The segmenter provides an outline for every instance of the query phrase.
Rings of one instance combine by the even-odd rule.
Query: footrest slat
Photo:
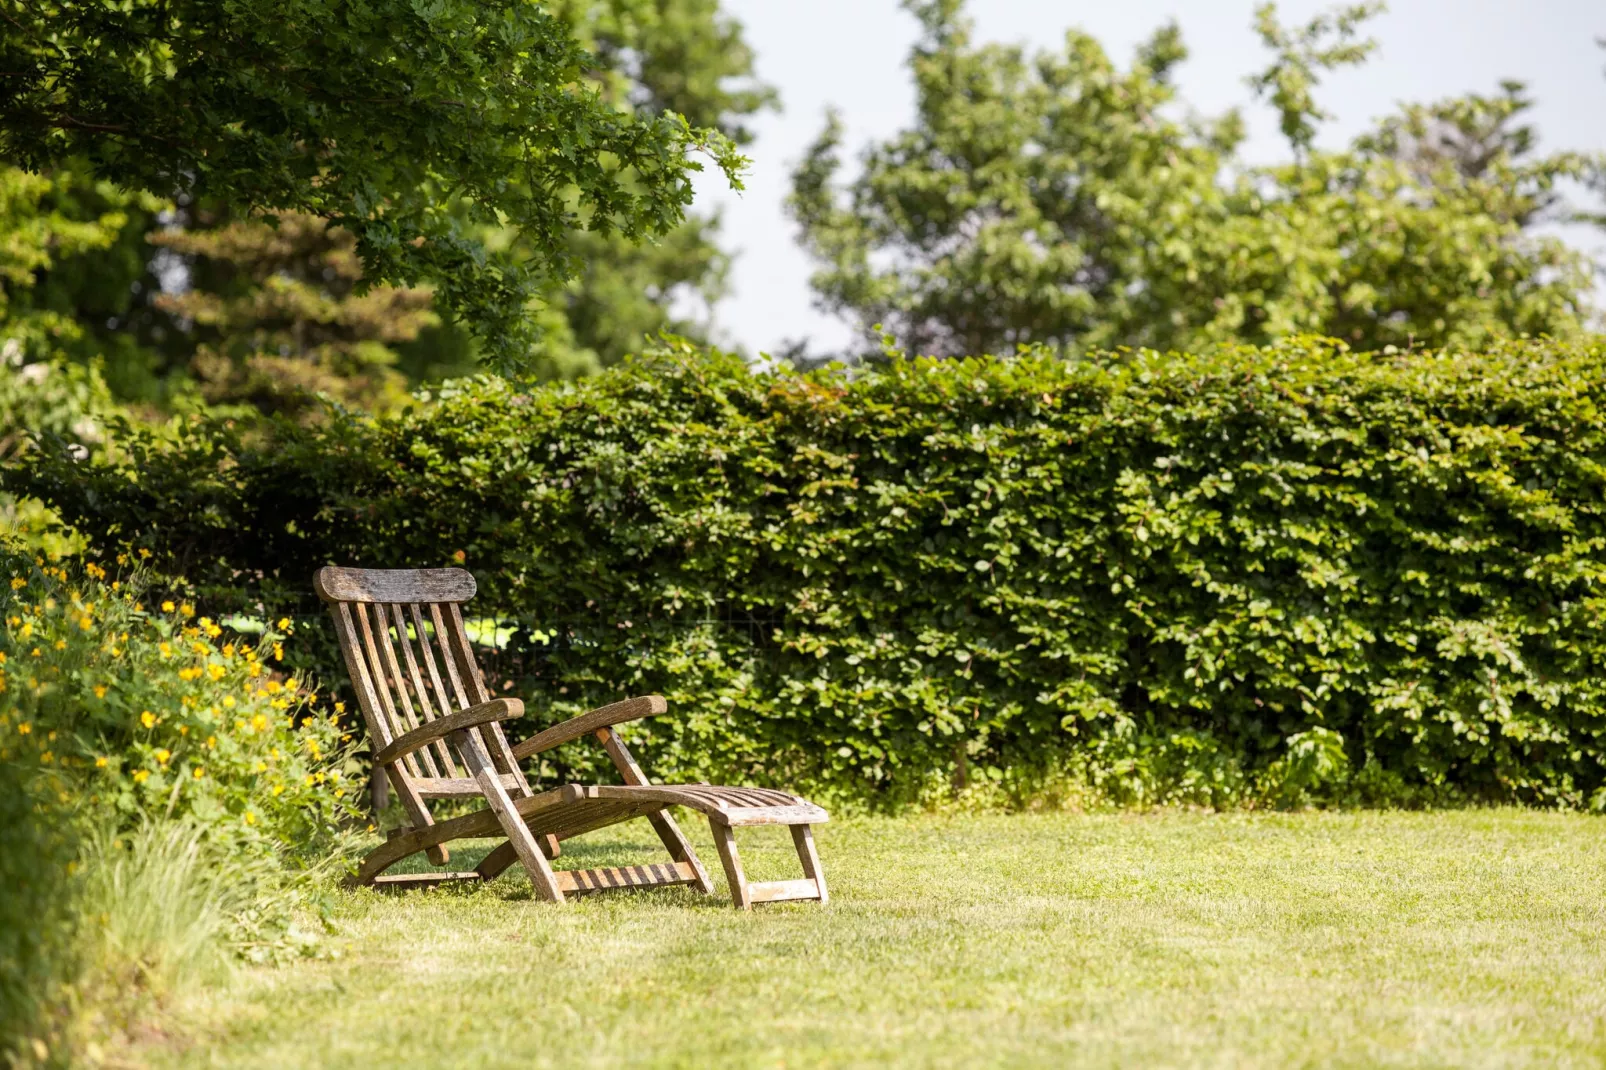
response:
[[[382,889],[395,890],[405,890],[415,888],[429,888],[445,883],[461,881],[481,881],[481,875],[474,871],[461,871],[457,872],[433,872],[387,875],[381,875],[373,879],[372,886]]]
[[[625,867],[609,867],[581,870],[556,871],[554,875],[562,892],[581,894],[615,888],[659,886],[696,883],[698,879],[695,868],[686,862],[666,862]]]
[[[821,898],[818,886],[814,879],[802,879],[762,882],[749,882],[747,888],[749,901],[756,903],[795,900],[816,900]]]

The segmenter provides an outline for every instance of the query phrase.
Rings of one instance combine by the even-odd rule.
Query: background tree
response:
[[[407,401],[407,381],[396,367],[395,344],[413,340],[433,318],[428,290],[380,285],[359,290],[362,274],[352,234],[309,215],[290,213],[273,225],[257,220],[232,220],[213,227],[157,231],[149,240],[186,258],[195,286],[155,296],[157,308],[189,324],[195,347],[190,369],[207,403],[245,405],[260,411],[305,416],[314,412],[318,393],[371,410],[390,408]]]
[[[840,125],[833,117],[796,172],[790,208],[820,268],[812,279],[821,307],[851,317],[866,331],[879,322],[907,349],[942,354],[1008,351],[1034,341],[1069,349],[1131,345],[1184,348],[1230,339],[1259,343],[1292,333],[1324,333],[1364,346],[1478,344],[1517,333],[1575,333],[1585,319],[1591,280],[1588,259],[1530,229],[1553,209],[1556,182],[1585,174],[1591,162],[1575,154],[1535,155],[1533,134],[1516,123],[1528,103],[1519,90],[1408,109],[1342,151],[1320,150],[1315,90],[1324,69],[1363,61],[1372,47],[1356,35],[1373,6],[1350,7],[1294,30],[1282,28],[1269,5],[1257,11],[1257,27],[1274,60],[1249,82],[1277,111],[1295,160],[1275,167],[1248,167],[1239,158],[1244,126],[1236,111],[1211,120],[1177,118],[1171,72],[1187,53],[1174,26],[1157,31],[1123,72],[1087,34],[1070,32],[1062,49],[1029,57],[1018,47],[973,44],[960,0],[908,0],[924,31],[911,56],[918,100],[915,126],[864,151],[862,174],[841,188]]]
[[[755,77],[755,56],[743,37],[741,24],[722,11],[718,0],[562,0],[551,7],[579,42],[601,61],[590,73],[606,101],[648,115],[670,112],[684,116],[694,127],[718,129],[740,147],[752,139],[749,119],[764,109],[779,106],[776,91]],[[544,297],[542,314],[548,326],[541,367],[548,374],[581,374],[609,365],[642,348],[642,339],[664,330],[699,341],[708,341],[712,324],[705,318],[689,318],[687,310],[710,309],[726,294],[730,257],[719,245],[719,215],[688,212],[685,222],[653,241],[635,243],[618,236],[578,230],[569,236],[570,255],[579,268],[575,276]]]
[[[430,317],[386,338],[361,334],[349,320],[338,333],[347,345],[340,358],[294,343],[306,326],[281,339],[266,321],[244,314],[250,293],[292,279],[321,293],[318,306],[364,299],[348,237],[325,241],[300,222],[279,235],[266,225],[244,230],[246,216],[219,202],[197,203],[181,193],[165,210],[127,210],[113,246],[57,258],[35,286],[61,315],[74,319],[82,341],[71,353],[85,360],[104,353],[106,377],[119,397],[162,408],[208,400],[305,411],[310,389],[324,389],[346,403],[369,406],[395,401],[402,385],[469,373],[478,367],[480,346],[465,326]],[[541,335],[524,366],[542,376],[580,375],[614,362],[661,330],[705,340],[711,324],[695,311],[710,308],[724,294],[729,258],[718,245],[718,216],[693,214],[659,238],[638,243],[618,235],[577,229],[564,238],[574,277],[526,303],[525,313]],[[738,142],[751,136],[743,121],[775,101],[774,91],[753,77],[753,57],[736,22],[722,13],[716,0],[566,0],[549,10],[597,62],[585,75],[607,105],[647,117],[673,110],[698,127],[720,128]],[[538,256],[511,227],[485,226],[475,231],[478,240],[520,258]],[[250,297],[278,319],[289,309],[270,292]],[[63,187],[89,197],[93,183],[80,177]],[[284,265],[290,232],[298,250],[296,264]],[[261,274],[244,261],[283,266]],[[244,238],[249,232],[261,242],[260,258]],[[206,238],[217,227],[231,228],[227,237]],[[232,310],[226,319],[215,315],[220,303]],[[205,323],[188,314],[205,308]]]
[[[527,364],[533,336],[528,300],[575,272],[568,235],[580,229],[638,240],[667,232],[680,222],[691,197],[692,150],[708,152],[734,183],[742,161],[725,137],[668,113],[651,118],[608,102],[583,76],[592,62],[559,18],[524,0],[377,0],[357,6],[336,0],[247,0],[222,6],[206,0],[138,0],[112,6],[75,0],[0,0],[8,30],[0,42],[6,92],[0,95],[0,157],[36,174],[81,159],[91,174],[130,189],[228,204],[241,217],[253,211],[304,213],[341,226],[354,236],[365,284],[434,285],[442,313],[466,322],[491,364],[505,370]],[[499,250],[486,247],[484,228],[506,225],[519,237]]]

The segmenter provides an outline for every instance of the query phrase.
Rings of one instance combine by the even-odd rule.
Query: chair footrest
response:
[[[694,867],[689,862],[668,862],[625,867],[609,867],[581,870],[556,871],[554,875],[562,892],[579,894],[616,888],[643,887],[696,883],[699,879]]]
[[[372,882],[373,887],[390,890],[402,890],[433,887],[445,883],[459,881],[481,881],[481,875],[474,871],[460,871],[456,872],[432,872],[375,876]]]
[[[762,882],[748,882],[747,889],[749,900],[755,903],[794,900],[816,900],[821,898],[818,886],[814,879],[805,878],[801,879]]]
[[[789,806],[749,807],[738,808],[713,817],[715,821],[733,827],[764,825],[786,825],[790,826],[818,824],[828,820],[828,814],[822,809],[811,804],[801,804]]]

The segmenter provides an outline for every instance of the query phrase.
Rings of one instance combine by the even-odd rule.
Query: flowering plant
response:
[[[7,573],[0,596],[0,758],[36,768],[62,802],[127,821],[149,813],[195,818],[219,833],[289,856],[313,856],[357,819],[354,804],[360,771],[350,757],[352,739],[339,727],[339,705],[324,706],[314,688],[279,668],[291,622],[282,620],[251,638],[198,613],[180,594],[158,595],[135,554],[117,558],[117,578],[92,561],[72,569],[52,561],[10,555],[0,561]]]

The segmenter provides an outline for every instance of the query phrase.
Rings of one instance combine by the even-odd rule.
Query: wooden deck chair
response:
[[[754,903],[804,899],[826,902],[829,896],[810,827],[829,818],[824,810],[795,795],[773,790],[700,785],[652,786],[613,726],[667,711],[658,695],[629,699],[582,714],[510,748],[500,722],[524,716],[518,699],[491,699],[466,635],[460,606],[477,592],[473,575],[461,569],[377,570],[325,567],[313,577],[318,595],[328,604],[375,755],[412,822],[365,857],[350,883],[398,888],[493,879],[515,862],[522,863],[539,897],[561,903],[567,895],[615,888],[686,884],[711,894],[713,884],[667,809],[677,804],[707,815],[736,907],[749,910]],[[669,863],[555,872],[548,862],[559,855],[559,841],[637,817],[647,817],[670,854]],[[587,736],[600,740],[622,777],[623,785],[566,785],[536,794],[520,768],[518,761]],[[732,830],[753,825],[788,825],[801,863],[803,879],[750,883],[744,875]],[[422,851],[435,865],[446,865],[451,840],[491,836],[507,838],[472,871],[383,875],[397,861]],[[484,799],[486,808],[436,823],[427,804],[430,799]]]

